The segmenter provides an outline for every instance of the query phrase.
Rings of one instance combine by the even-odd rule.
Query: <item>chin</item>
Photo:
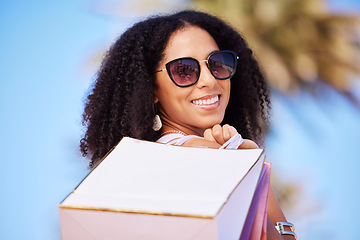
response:
[[[218,119],[211,121],[208,122],[203,124],[204,127],[202,128],[205,129],[212,128],[214,126],[221,123],[223,119],[223,118],[219,119]]]

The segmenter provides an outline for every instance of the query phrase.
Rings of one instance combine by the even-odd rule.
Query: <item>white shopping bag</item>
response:
[[[263,150],[259,149],[243,150],[228,150],[181,147],[139,140],[125,137],[79,185],[76,189],[60,203],[59,210],[62,239],[136,239],[183,240],[190,239],[239,240],[263,166],[264,160]]]

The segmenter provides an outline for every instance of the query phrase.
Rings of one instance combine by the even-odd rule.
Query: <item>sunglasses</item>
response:
[[[206,60],[199,61],[191,57],[187,57],[175,59],[165,64],[166,68],[156,71],[157,72],[167,71],[170,78],[174,83],[176,85],[180,87],[186,87],[194,85],[198,81],[200,74],[200,62],[206,62],[208,68],[215,79],[219,80],[223,80],[231,78],[235,74],[237,63],[238,57],[236,51],[226,50],[222,50],[220,51],[216,51],[211,53]]]

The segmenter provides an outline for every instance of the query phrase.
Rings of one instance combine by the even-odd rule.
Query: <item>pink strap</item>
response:
[[[173,133],[165,135],[157,140],[157,142],[165,143],[168,145],[173,145],[180,146],[190,139],[195,138],[201,138],[201,137],[194,135],[188,135],[184,136],[181,134],[176,133]],[[236,133],[235,135],[222,145],[219,149],[236,149],[242,144],[244,140],[239,133]]]

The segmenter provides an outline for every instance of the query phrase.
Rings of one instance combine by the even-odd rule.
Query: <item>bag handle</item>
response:
[[[238,133],[237,133],[232,137],[219,148],[220,149],[237,149],[244,141],[244,140],[240,134]],[[182,136],[179,138],[177,138],[168,142],[167,145],[172,145],[180,146],[190,139],[195,138],[201,138],[201,137],[194,135],[185,135],[187,136]]]

